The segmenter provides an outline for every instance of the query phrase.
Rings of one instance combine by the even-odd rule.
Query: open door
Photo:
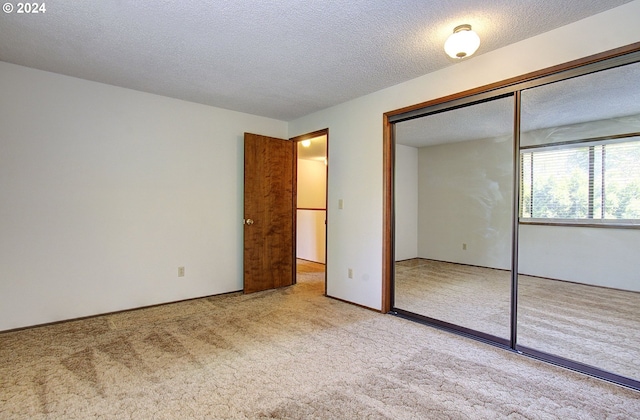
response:
[[[295,143],[287,140],[245,133],[244,140],[244,293],[249,293],[292,285],[295,278],[294,186],[295,176]]]

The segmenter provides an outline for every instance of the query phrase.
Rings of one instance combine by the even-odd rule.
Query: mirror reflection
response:
[[[510,96],[395,124],[396,153],[395,176],[395,274],[394,307],[507,340],[510,334],[511,257],[513,201],[513,97]]]
[[[638,258],[640,239],[640,63],[632,63],[521,90],[520,141],[516,154],[520,173],[514,173],[514,97],[510,96],[439,112],[395,124],[395,245],[394,308],[452,328],[503,343],[510,337],[511,257],[518,255],[517,339],[515,349],[566,365],[574,362],[634,381],[640,381],[640,265]],[[512,220],[517,216],[517,255],[512,250]],[[513,186],[518,190],[519,204],[514,207]]]
[[[518,344],[630,378],[640,378],[640,265],[638,261],[640,210],[640,64],[632,64],[522,91],[521,180],[521,206],[519,236],[519,257]]]

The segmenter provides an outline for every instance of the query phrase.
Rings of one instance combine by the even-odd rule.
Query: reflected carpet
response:
[[[518,281],[518,343],[524,346],[573,360],[640,381],[640,293],[606,288],[529,276],[520,275]],[[509,271],[422,259],[413,259],[396,263],[396,307],[437,319],[507,339],[510,335],[510,317],[511,275]]]

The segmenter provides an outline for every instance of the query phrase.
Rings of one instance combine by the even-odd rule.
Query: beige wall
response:
[[[326,204],[326,175],[327,167],[323,161],[299,159],[298,161],[297,182],[297,204],[298,208],[325,208]]]
[[[325,230],[326,210],[297,210],[297,218],[296,253],[298,258],[321,263],[325,263],[325,251],[326,237]],[[326,205],[326,175],[327,167],[323,161],[298,159],[297,196],[298,208],[317,209],[324,209]]]

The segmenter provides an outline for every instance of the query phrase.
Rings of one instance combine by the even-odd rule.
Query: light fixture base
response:
[[[469,24],[461,24],[463,25],[456,26],[453,31],[453,33],[456,33],[464,30],[465,31],[470,31],[472,30],[472,26]]]

